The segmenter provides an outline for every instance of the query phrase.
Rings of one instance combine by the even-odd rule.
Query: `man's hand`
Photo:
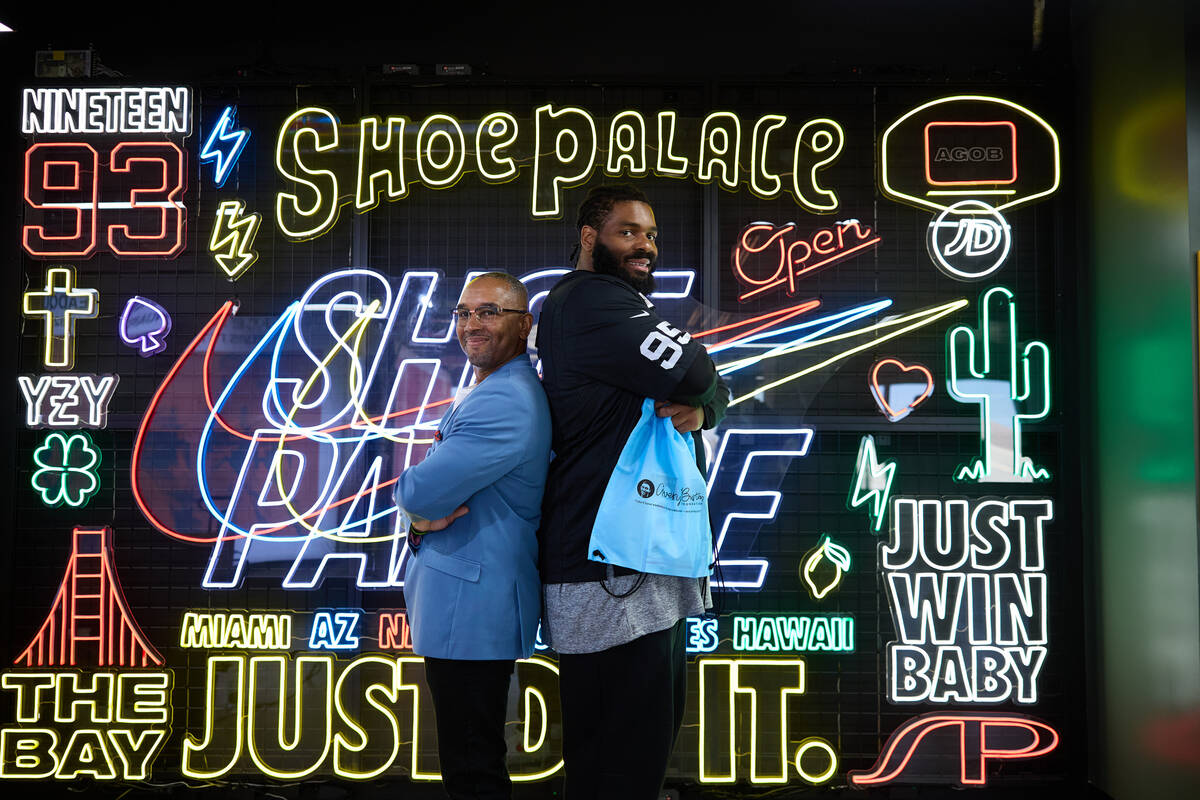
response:
[[[439,531],[444,529],[457,519],[468,513],[469,509],[465,504],[456,509],[448,516],[435,520],[412,521],[412,528],[423,534],[433,531]]]
[[[702,408],[664,401],[657,401],[655,405],[657,416],[662,417],[671,417],[673,426],[681,433],[686,433],[698,430],[702,427],[704,420],[704,413]]]

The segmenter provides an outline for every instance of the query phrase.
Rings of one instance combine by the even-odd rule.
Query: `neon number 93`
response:
[[[673,327],[665,321],[660,321],[654,330],[647,335],[641,344],[640,351],[643,356],[652,361],[658,361],[663,369],[669,370],[677,363],[683,352],[682,346],[688,343],[691,338],[689,334]]]
[[[38,143],[26,150],[24,190],[27,222],[22,229],[22,246],[31,256],[48,258],[93,256],[102,241],[118,257],[174,257],[183,250],[186,239],[186,209],[182,202],[186,172],[183,149],[171,142],[154,142],[125,142],[115,145],[102,172],[98,152],[85,143]]]
[[[98,154],[91,146],[80,143],[42,143],[30,147],[25,153],[25,176],[24,197],[28,207],[44,213],[37,215],[45,222],[53,220],[60,222],[62,233],[50,234],[44,225],[25,225],[22,238],[25,250],[34,256],[90,256],[96,248],[96,208],[98,201]]]

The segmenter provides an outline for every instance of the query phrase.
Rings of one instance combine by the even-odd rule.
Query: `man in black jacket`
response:
[[[702,614],[710,603],[707,580],[638,573],[588,560],[588,545],[595,517],[609,477],[648,397],[655,399],[659,416],[671,417],[676,430],[695,435],[700,472],[704,466],[699,430],[720,423],[729,395],[704,347],[660,317],[647,296],[653,291],[658,231],[652,208],[640,190],[630,186],[594,187],[580,207],[577,269],[554,286],[541,309],[537,342],[552,416],[554,457],[548,476],[539,535],[539,563],[544,589],[543,637],[559,652],[567,798],[655,798],[661,786],[682,718],[686,696],[685,618]]]

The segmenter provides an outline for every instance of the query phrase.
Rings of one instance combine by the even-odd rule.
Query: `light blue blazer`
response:
[[[536,534],[551,448],[551,424],[548,404],[540,380],[524,353],[491,373],[442,419],[436,438],[423,461],[401,473],[395,492],[396,504],[406,513],[426,520],[443,518],[465,503],[470,511],[442,531],[427,533],[407,562],[404,590],[416,655],[465,660],[526,658],[532,654],[540,615],[541,601]]]

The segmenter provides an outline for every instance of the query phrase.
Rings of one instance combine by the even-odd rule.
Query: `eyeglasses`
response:
[[[529,312],[525,310],[502,308],[492,305],[482,305],[473,310],[463,307],[455,307],[450,312],[457,322],[464,323],[468,321],[473,314],[482,323],[488,323],[494,321],[498,315],[505,313],[515,313],[524,314]]]

